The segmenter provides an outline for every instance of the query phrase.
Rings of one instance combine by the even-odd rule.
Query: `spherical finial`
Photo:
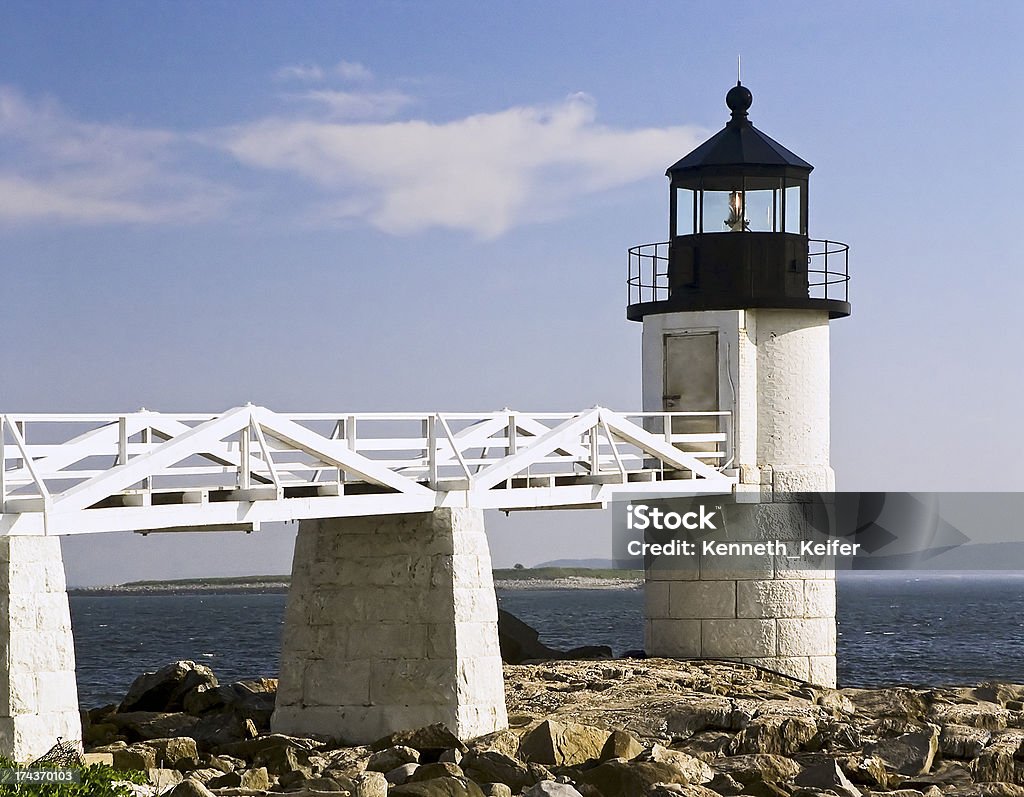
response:
[[[745,116],[752,103],[752,93],[738,81],[736,85],[727,92],[726,99],[726,104],[732,112],[734,117],[740,117]]]

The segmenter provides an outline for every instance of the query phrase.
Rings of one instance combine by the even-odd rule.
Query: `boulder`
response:
[[[715,774],[709,765],[699,758],[682,751],[669,749],[656,743],[648,752],[639,757],[638,761],[648,761],[672,766],[682,778],[671,781],[675,783],[692,784],[705,784],[711,781]]]
[[[674,766],[666,763],[611,760],[579,774],[580,782],[594,787],[604,797],[644,797],[655,784],[668,783],[688,783],[686,777]]]
[[[419,782],[436,778],[445,777],[451,777],[460,778],[465,777],[464,773],[459,765],[449,762],[438,762],[428,764],[420,765],[406,782]]]
[[[635,758],[644,752],[644,747],[633,735],[623,730],[614,730],[608,737],[600,751],[599,760],[603,762],[616,758],[630,760]]]
[[[719,793],[707,787],[695,784],[686,785],[680,784],[656,784],[648,793],[647,797],[719,797]]]
[[[881,759],[887,769],[905,775],[919,775],[927,773],[930,769],[938,748],[939,730],[937,726],[929,725],[914,732],[906,733],[891,739],[885,739],[866,747],[865,754]]]
[[[795,778],[796,785],[835,792],[843,797],[862,797],[862,793],[849,779],[835,760],[803,770]]]
[[[467,776],[477,783],[503,783],[509,786],[513,792],[519,793],[540,780],[546,779],[550,774],[540,765],[528,766],[512,757],[493,750],[477,753],[471,751],[463,758],[462,767]]]
[[[167,797],[214,797],[214,795],[201,783],[190,778],[183,781],[176,786],[168,793]]]
[[[180,712],[174,713],[139,711],[113,714],[110,718],[111,723],[117,726],[118,730],[130,739],[138,741],[178,737],[194,737],[193,731],[198,722],[196,718]]]
[[[343,773],[350,777],[366,769],[366,764],[372,754],[370,748],[365,746],[348,747],[322,753],[325,760],[323,769]]]
[[[693,735],[683,743],[673,746],[712,764],[715,760],[732,752],[735,738],[733,734],[722,731],[705,731]]]
[[[973,759],[978,756],[993,736],[989,730],[965,725],[949,724],[942,727],[939,739],[939,749],[945,758]]]
[[[748,754],[727,757],[714,761],[714,769],[731,777],[745,786],[759,782],[780,782],[795,777],[801,770],[800,765],[788,758],[773,754]]]
[[[112,754],[114,769],[122,771],[146,771],[157,767],[157,754],[154,749],[144,744],[134,744],[130,746],[111,745],[107,749],[94,751],[97,752],[108,752]]]
[[[184,780],[183,774],[173,769],[159,768],[151,768],[147,770],[147,778],[150,785],[154,786],[158,795],[169,790]]]
[[[383,773],[375,771],[367,770],[356,775],[351,779],[353,786],[352,797],[388,797],[388,783]]]
[[[886,689],[844,689],[840,691],[851,700],[858,712],[873,718],[891,717],[905,720],[923,718],[928,710],[930,701],[922,694],[912,689],[899,687]]]
[[[602,749],[610,734],[607,730],[575,723],[563,723],[551,720],[546,720],[523,737],[519,749],[519,757],[525,760],[546,765],[575,766],[600,758]]]
[[[551,780],[544,780],[535,784],[523,792],[523,797],[583,797],[578,790],[569,784]]]
[[[179,661],[168,665],[152,673],[146,673],[136,678],[129,688],[119,707],[119,712],[149,711],[158,712],[178,712],[183,710],[183,700],[186,694],[201,685],[214,686],[218,684],[216,677],[209,667],[190,661]]]
[[[410,779],[420,766],[418,763],[405,763],[385,773],[385,777],[390,786],[402,785]]]
[[[499,644],[502,660],[509,664],[520,664],[532,660],[579,659],[577,660],[608,659],[613,657],[612,650],[606,646],[585,646],[565,651],[561,651],[548,647],[539,641],[539,632],[507,611],[498,608],[498,626]]]
[[[512,792],[510,787],[503,783],[485,783],[479,785],[484,797],[512,797]]]
[[[476,783],[466,778],[443,777],[406,784],[392,788],[389,793],[389,797],[483,797],[483,793]]]
[[[734,750],[737,754],[762,753],[788,755],[810,748],[817,737],[818,731],[816,723],[807,716],[768,716],[755,719],[748,724],[736,738]]]
[[[671,734],[685,738],[706,729],[731,731],[741,731],[753,718],[756,707],[727,698],[715,696],[696,696],[669,713],[666,718],[667,729]]]
[[[467,746],[469,750],[478,753],[489,751],[499,752],[507,756],[515,756],[518,750],[520,742],[519,736],[509,729],[503,729],[471,740]]]
[[[307,777],[311,777],[311,770],[309,766],[309,756],[322,744],[312,740],[277,734],[271,734],[260,738],[225,745],[220,749],[221,753],[236,756],[256,766],[265,766],[270,774],[279,775],[290,772],[301,772]]]
[[[156,750],[158,763],[166,767],[174,767],[180,761],[184,759],[194,759],[198,757],[198,753],[195,740],[190,737],[149,738],[146,744]]]
[[[375,753],[391,747],[400,746],[412,748],[422,753],[428,751],[436,751],[437,755],[448,749],[454,749],[461,753],[465,753],[468,749],[466,745],[445,726],[441,722],[432,725],[412,730],[395,732],[379,739],[372,744],[371,748]]]
[[[366,770],[384,773],[388,772],[403,764],[419,762],[420,756],[418,751],[410,747],[396,745],[372,754],[366,764]]]

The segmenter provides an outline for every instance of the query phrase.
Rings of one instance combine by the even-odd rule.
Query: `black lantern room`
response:
[[[685,311],[766,308],[826,310],[834,319],[851,313],[847,290],[847,245],[808,237],[808,183],[811,165],[753,126],[747,118],[753,95],[739,82],[726,94],[726,103],[733,115],[724,128],[666,170],[670,181],[670,241],[631,248],[627,318],[640,321],[646,314]]]

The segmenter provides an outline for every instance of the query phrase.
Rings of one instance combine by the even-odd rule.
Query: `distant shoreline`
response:
[[[140,581],[108,586],[68,588],[68,595],[82,597],[188,595],[221,594],[287,594],[291,578],[281,575],[255,575],[240,577],[225,577]],[[586,589],[637,589],[643,584],[643,577],[640,571],[587,568],[569,568],[546,567],[542,568],[498,569],[493,571],[495,589],[503,590]]]

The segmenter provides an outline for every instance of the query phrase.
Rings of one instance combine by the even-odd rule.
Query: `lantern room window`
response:
[[[673,196],[675,209],[673,237],[709,233],[742,232],[782,232],[807,236],[806,203],[807,181],[790,178],[763,178],[742,177],[729,180],[699,181],[703,184],[698,187],[676,187]]]

